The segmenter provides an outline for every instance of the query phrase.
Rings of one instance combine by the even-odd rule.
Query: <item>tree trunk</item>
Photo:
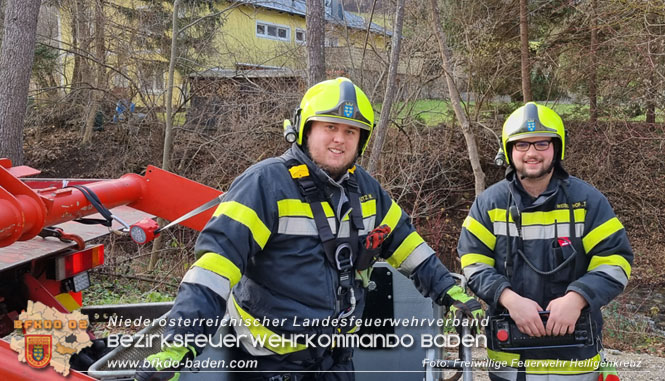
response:
[[[306,0],[306,42],[307,46],[308,82],[308,86],[311,86],[326,79],[325,64],[325,51],[324,47],[325,35],[325,30],[324,7],[323,0]]]
[[[70,25],[72,36],[71,46],[73,51],[75,52],[73,59],[74,62],[71,81],[72,93],[75,93],[80,85],[82,76],[81,74],[82,68],[82,56],[80,48],[80,25],[83,20],[80,14],[80,7],[79,0],[71,0],[70,6],[71,18],[71,25]],[[78,98],[78,93],[76,95]]]
[[[647,107],[646,114],[647,112],[646,118],[646,122],[649,123],[656,123],[656,105],[653,101],[649,100],[647,102]]]
[[[597,102],[597,58],[598,40],[597,29],[598,25],[597,12],[597,0],[591,0],[592,13],[591,17],[590,46],[589,84],[588,82],[589,94],[589,118],[591,123],[596,123],[598,115]]]
[[[647,102],[646,113],[646,123],[654,123],[656,122],[655,115],[655,106],[654,102],[650,101]]]
[[[399,57],[401,45],[402,28],[404,11],[404,0],[398,0],[395,16],[395,25],[391,43],[391,52],[388,77],[378,125],[374,134],[375,135],[368,167],[369,174],[374,174],[378,167],[379,158],[381,153],[390,119],[390,113],[394,98],[396,83],[397,69],[399,65]]]
[[[100,107],[100,101],[103,95],[103,88],[105,77],[105,70],[102,64],[105,60],[104,33],[104,27],[103,0],[96,0],[95,5],[95,53],[97,61],[96,80],[95,89],[90,89],[90,105],[86,119],[85,128],[81,143],[86,144],[90,142],[92,137],[95,120]]]
[[[521,59],[521,67],[522,85],[523,99],[525,103],[533,100],[531,91],[530,74],[529,49],[528,32],[528,8],[527,6],[528,0],[520,0],[520,21],[519,23],[520,27]]]
[[[34,56],[37,22],[40,8],[41,0],[8,0],[6,4],[2,45],[0,49],[0,94],[0,157],[7,157],[16,165],[23,164],[23,126],[27,106],[30,77]]]
[[[165,104],[165,108],[166,114],[165,119],[165,133],[163,150],[162,169],[166,170],[170,170],[171,164],[171,155],[173,143],[173,107],[172,102],[174,82],[175,62],[177,58],[177,39],[180,32],[178,28],[178,18],[179,8],[182,0],[175,0],[173,5],[172,26],[172,34],[171,47]],[[162,234],[153,241],[152,251],[147,271],[153,271],[159,257],[159,252],[163,246]],[[159,217],[157,221],[160,227],[165,225],[167,221]]]
[[[430,0],[430,5],[432,16],[432,24],[438,41],[441,57],[451,101],[456,117],[460,123],[467,147],[471,166],[474,174],[475,184],[475,192],[476,196],[480,195],[485,188],[485,175],[480,164],[479,153],[475,138],[471,130],[469,121],[462,108],[460,95],[453,78],[453,74],[450,62],[450,54],[447,47],[446,36],[441,25],[438,8],[435,0]]]
[[[0,0],[0,20],[2,20],[4,21],[5,12],[6,0]],[[0,42],[2,41],[4,29],[4,23],[2,27],[0,27]]]

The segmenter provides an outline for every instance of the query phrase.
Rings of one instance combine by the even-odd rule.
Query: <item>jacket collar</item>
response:
[[[327,172],[326,172],[313,162],[311,158],[294,142],[291,147],[283,156],[287,160],[292,159],[292,158],[304,164],[308,167],[311,176],[318,181],[324,184],[328,184],[339,188],[349,177],[349,172],[345,173],[337,182],[329,176]]]
[[[348,206],[345,211],[344,205],[347,205],[348,198],[345,191],[345,182],[350,178],[349,170],[342,176],[340,180],[336,181],[329,176],[326,172],[313,162],[309,156],[296,144],[294,143],[289,150],[282,155],[282,158],[287,161],[293,159],[308,166],[310,175],[316,184],[318,183],[319,189],[325,192],[324,195],[330,201],[332,206],[339,221],[341,221],[344,214],[348,212]]]
[[[511,165],[506,171],[506,179],[509,184],[509,190],[516,204],[520,210],[532,208],[536,208],[546,203],[550,200],[555,197],[558,191],[559,187],[567,185],[570,176],[561,165],[558,160],[554,167],[554,173],[545,191],[535,199],[530,196],[523,187],[517,177],[517,173]]]

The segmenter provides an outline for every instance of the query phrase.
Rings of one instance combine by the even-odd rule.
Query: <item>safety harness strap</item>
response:
[[[359,188],[354,174],[351,173],[347,181],[348,186],[349,190],[349,201],[351,208],[350,219],[354,230],[358,231],[364,229],[363,219],[361,211],[360,194]]]
[[[337,291],[337,310],[341,311],[340,318],[348,317],[354,310],[356,301],[353,288],[354,276],[354,261],[357,257],[358,245],[358,231],[364,227],[363,222],[360,203],[359,188],[352,172],[347,180],[349,194],[349,201],[351,208],[350,214],[349,239],[338,238],[332,231],[326,217],[322,204],[325,200],[325,193],[320,190],[306,168],[296,160],[292,159],[285,162],[292,178],[296,183],[301,193],[311,208],[314,219],[327,259],[333,268],[337,269],[339,280],[339,287]],[[344,309],[346,300],[350,306]]]

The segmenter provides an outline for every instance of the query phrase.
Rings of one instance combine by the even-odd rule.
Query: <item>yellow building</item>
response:
[[[208,7],[188,8],[184,5],[177,14],[183,20],[193,20],[181,36],[189,36],[178,47],[173,100],[174,105],[185,103],[199,91],[201,83],[217,82],[240,77],[274,78],[290,86],[306,76],[306,11],[305,0],[217,0]],[[110,91],[106,96],[118,99],[131,99],[138,107],[163,109],[167,84],[173,3],[168,1],[112,0],[105,2],[103,23],[106,75]],[[330,77],[341,75],[354,76],[359,70],[381,72],[386,61],[387,49],[391,34],[374,23],[369,25],[363,18],[342,9],[341,0],[325,0],[326,35],[326,69]],[[85,9],[73,8],[77,2],[63,2],[59,16],[60,80],[60,85],[66,88],[80,80],[74,73],[82,61],[82,54],[74,49],[74,45],[88,52],[95,52],[96,41],[94,32],[98,21],[92,1]],[[215,28],[211,38],[196,35],[205,23]],[[84,72],[90,82],[93,77],[90,71]]]

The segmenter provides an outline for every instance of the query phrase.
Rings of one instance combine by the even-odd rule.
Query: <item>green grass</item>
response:
[[[418,120],[428,126],[436,126],[442,124],[447,124],[455,119],[454,113],[448,100],[434,99],[422,99],[410,102],[406,106],[401,102],[396,102],[393,106],[393,110],[401,108],[398,119],[410,117]],[[566,104],[550,102],[538,102],[551,108],[555,111],[565,120],[569,120],[587,121],[589,118],[589,106],[586,104]],[[516,102],[514,103],[492,103],[484,105],[485,111],[481,113],[488,118],[492,118],[497,114],[508,114],[521,103]],[[618,121],[643,122],[647,119],[645,114],[635,116],[613,115],[600,117],[600,121]],[[665,123],[665,110],[656,110],[656,123]],[[468,102],[468,107],[473,114],[475,102]],[[376,106],[379,111],[381,104]]]
[[[450,102],[436,99],[422,99],[410,103],[405,106],[401,103],[395,105],[392,107],[399,108],[403,107],[398,117],[403,118],[410,116],[419,120],[427,126],[435,126],[450,121],[453,112],[450,106]]]
[[[139,282],[119,278],[113,279],[95,274],[91,274],[91,286],[87,289],[83,291],[84,303],[89,305],[125,304],[172,301],[175,296],[175,292],[171,293],[162,290],[165,288],[161,286],[161,292],[151,288],[152,284],[136,284]]]

